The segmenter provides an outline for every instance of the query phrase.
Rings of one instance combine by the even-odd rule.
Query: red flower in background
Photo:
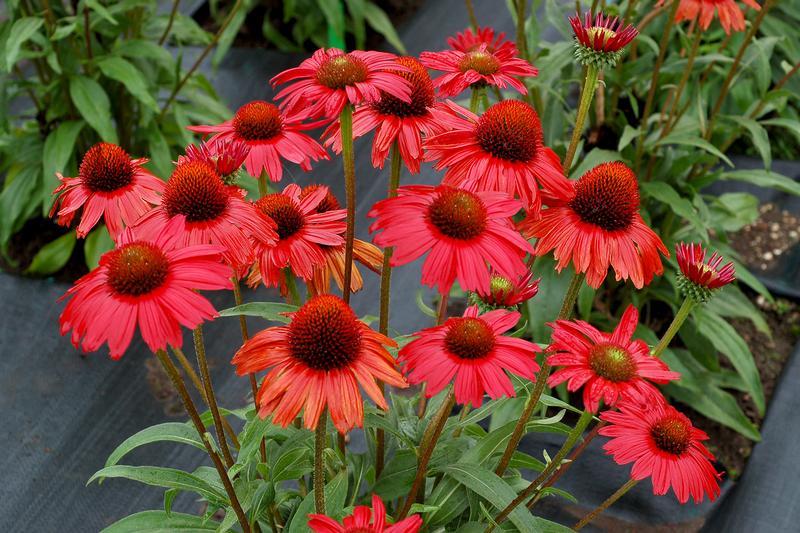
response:
[[[57,224],[69,226],[78,210],[84,208],[76,232],[79,238],[85,237],[103,216],[111,238],[115,240],[125,227],[134,224],[139,217],[161,202],[160,194],[164,191],[164,182],[142,167],[149,160],[144,158],[133,159],[119,146],[108,143],[98,143],[90,148],[83,157],[77,177],[65,177],[57,173],[60,184],[53,192],[57,197],[49,216],[58,215]]]
[[[511,41],[505,40],[505,33],[501,32],[495,36],[494,28],[488,27],[478,28],[475,32],[470,28],[466,28],[463,32],[459,32],[454,36],[448,38],[447,43],[453,49],[460,52],[467,53],[481,49],[482,45],[486,45],[485,51],[492,53],[502,49],[515,56],[517,53],[516,45]]]
[[[249,153],[250,149],[247,144],[237,142],[230,139],[214,143],[203,143],[198,146],[191,144],[186,147],[185,155],[178,156],[177,165],[190,161],[203,161],[209,163],[226,184],[230,184],[236,178],[239,171]]]
[[[734,0],[679,0],[680,2],[676,16],[676,22],[687,20],[692,21],[697,19],[702,30],[708,29],[716,13],[726,34],[730,34],[731,29],[742,32],[745,28],[745,18],[741,9]],[[758,11],[762,8],[755,0],[742,0],[746,5]],[[664,0],[659,0],[658,6],[663,6]]]
[[[686,503],[691,495],[695,503],[700,503],[706,494],[712,502],[720,493],[718,480],[721,476],[712,465],[714,457],[701,442],[709,438],[707,434],[693,426],[689,418],[661,400],[644,405],[632,403],[620,403],[619,412],[607,411],[601,414],[601,419],[610,424],[600,429],[599,434],[612,438],[603,447],[619,465],[634,463],[630,477],[637,480],[651,477],[654,494],[665,495],[671,486],[681,504]]]
[[[700,244],[692,243],[688,244],[681,242],[676,247],[676,258],[682,275],[695,285],[708,289],[716,289],[735,281],[735,270],[732,261],[721,267],[723,257],[716,252],[706,261],[706,251]]]
[[[350,307],[339,298],[332,295],[323,295],[310,298],[297,312],[290,314],[291,322],[287,325],[265,329],[246,342],[233,358],[237,374],[242,375],[268,370],[257,395],[259,414],[262,418],[272,414],[272,423],[286,427],[294,420],[302,408],[305,428],[312,430],[316,428],[322,410],[327,406],[333,423],[342,434],[363,424],[363,403],[361,389],[382,409],[388,409],[383,393],[375,381],[379,380],[389,385],[402,388],[408,386],[402,376],[397,372],[393,358],[384,346],[397,346],[394,341],[372,330],[357,317]]]
[[[152,239],[136,239],[129,228],[118,236],[117,248],[103,255],[97,268],[77,281],[62,298],[71,298],[60,315],[61,335],[72,329],[71,340],[74,346],[90,352],[98,350],[104,342],[108,344],[112,359],[119,359],[129,345],[138,325],[143,339],[151,351],[166,349],[167,344],[177,347],[182,345],[181,326],[193,329],[203,322],[219,316],[211,304],[196,291],[203,290],[232,289],[230,268],[221,262],[222,247],[204,244],[188,246],[180,245],[182,226],[180,217],[176,217]]]
[[[281,100],[280,107],[289,112],[305,109],[311,118],[322,117],[329,119],[336,119],[347,104],[356,105],[365,102],[370,103],[380,101],[382,91],[395,97],[404,102],[410,102],[411,84],[399,74],[408,70],[396,62],[396,56],[388,53],[373,51],[355,51],[347,53],[335,48],[317,50],[311,57],[305,60],[297,67],[286,70],[272,78],[271,84],[275,86],[293,82],[278,93],[274,99]]]
[[[549,208],[542,210],[540,219],[529,217],[519,225],[525,236],[538,238],[535,255],[543,255],[553,250],[559,272],[571,262],[579,273],[586,273],[587,284],[597,289],[605,279],[609,266],[614,267],[616,280],[630,279],[637,289],[649,284],[654,275],[664,273],[659,253],[669,258],[669,252],[661,240],[644,222],[639,213],[639,197],[637,180],[631,169],[621,162],[601,164],[585,173],[577,182],[570,181],[573,190],[567,197],[550,201]]]
[[[204,134],[214,134],[207,143],[217,155],[223,151],[222,143],[229,142],[250,147],[244,165],[251,176],[258,177],[262,171],[266,171],[272,182],[279,182],[283,176],[282,159],[298,164],[305,171],[311,171],[311,162],[329,158],[328,154],[317,141],[301,131],[316,128],[320,123],[302,124],[307,114],[282,111],[276,106],[266,101],[252,101],[239,108],[232,119],[217,125],[207,125],[189,126],[189,130]]]
[[[533,280],[533,272],[529,270],[521,276],[510,279],[497,274],[493,269],[490,269],[490,281],[488,286],[481,287],[477,290],[480,300],[487,305],[499,307],[514,307],[532,298],[538,293],[540,279]]]
[[[668,366],[662,360],[651,356],[649,346],[643,340],[631,340],[638,322],[638,310],[631,305],[627,308],[614,332],[610,334],[599,331],[588,323],[579,320],[573,321],[559,320],[548,325],[553,329],[552,341],[547,353],[554,353],[546,360],[552,367],[562,367],[549,377],[548,386],[553,387],[568,380],[568,391],[573,392],[583,387],[583,399],[586,410],[597,413],[601,399],[607,407],[614,407],[619,400],[633,401],[648,404],[655,398],[661,398],[661,393],[649,382],[664,383],[681,378],[679,373],[670,371]]]
[[[594,51],[607,53],[620,51],[632,41],[638,34],[638,30],[631,25],[624,26],[624,23],[617,18],[612,18],[601,13],[597,13],[592,23],[592,14],[586,12],[582,20],[579,14],[568,18],[574,32],[575,38],[579,44],[586,48]]]
[[[426,161],[435,161],[435,170],[447,169],[443,183],[474,191],[500,191],[520,198],[526,209],[538,214],[542,202],[538,186],[542,186],[547,194],[567,195],[571,187],[562,170],[560,159],[550,148],[544,146],[541,124],[537,113],[529,104],[516,100],[506,100],[493,105],[480,117],[451,102],[447,104],[454,113],[438,113],[439,120],[448,127],[449,131],[427,139],[425,143]]]
[[[478,306],[470,306],[461,317],[449,318],[443,325],[423,330],[414,334],[417,338],[402,348],[399,353],[398,360],[410,384],[426,383],[425,395],[430,398],[442,390],[455,378],[455,402],[479,407],[485,393],[493,399],[516,396],[514,387],[506,371],[533,381],[539,368],[534,356],[541,350],[537,345],[523,339],[501,335],[517,324],[521,314],[500,309],[479,315]]]
[[[386,525],[386,511],[384,503],[378,495],[372,495],[372,509],[366,506],[356,506],[352,514],[344,518],[342,524],[325,515],[315,514],[309,514],[308,527],[316,533],[417,533],[422,525],[422,520],[418,515],[414,515],[389,526]]]
[[[378,219],[369,227],[371,232],[382,230],[373,240],[378,246],[394,246],[391,264],[395,266],[406,264],[429,252],[422,269],[422,283],[429,286],[437,285],[441,294],[447,293],[456,279],[463,290],[474,291],[489,284],[488,264],[502,275],[511,278],[522,275],[528,270],[522,259],[532,250],[531,245],[514,230],[510,218],[519,211],[521,204],[502,193],[488,192],[472,192],[444,185],[436,187],[421,185],[399,187],[397,197],[378,201],[367,216]]]

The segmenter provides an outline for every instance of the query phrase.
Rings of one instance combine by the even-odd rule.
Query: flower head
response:
[[[631,169],[621,162],[613,162],[599,165],[588,171],[576,182],[569,182],[573,190],[565,197],[552,200],[539,219],[529,217],[519,225],[525,236],[538,238],[535,255],[544,255],[553,249],[559,272],[571,262],[579,273],[586,273],[587,284],[597,289],[605,279],[609,266],[613,266],[617,280],[630,279],[637,289],[650,282],[655,274],[663,274],[663,267],[658,252],[669,258],[669,252],[661,240],[644,222],[639,213],[639,197],[637,180]]]
[[[250,148],[247,144],[241,143],[229,139],[214,143],[202,143],[199,147],[193,144],[186,146],[185,155],[180,155],[176,164],[181,164],[192,160],[204,161],[213,166],[218,174],[226,185],[232,185],[236,182],[240,169],[249,153]]]
[[[266,101],[252,101],[239,108],[232,119],[217,125],[207,126],[192,126],[187,129],[204,134],[214,134],[208,142],[211,149],[216,155],[223,152],[222,144],[228,143],[249,149],[244,162],[248,173],[257,178],[264,170],[273,182],[280,181],[283,174],[282,159],[299,164],[304,171],[311,171],[311,161],[328,159],[328,154],[316,141],[301,131],[318,127],[318,123],[303,124],[306,113],[289,113]]]
[[[181,325],[193,329],[204,321],[215,318],[217,313],[209,301],[199,294],[197,290],[232,289],[230,268],[221,262],[222,247],[205,244],[184,247],[180,243],[181,221],[175,218],[152,239],[137,239],[129,228],[118,236],[117,247],[102,256],[98,267],[78,280],[61,299],[70,298],[60,317],[62,335],[72,329],[72,344],[86,351],[96,351],[107,341],[112,359],[119,359],[128,347],[137,325],[144,341],[153,352],[171,345],[179,348],[182,343]]]
[[[523,339],[502,335],[516,325],[520,317],[520,313],[499,309],[479,315],[478,306],[470,306],[461,317],[451,317],[442,325],[426,329],[414,334],[417,338],[400,350],[398,359],[410,384],[426,383],[426,396],[431,397],[437,394],[454,380],[456,402],[477,407],[481,405],[484,394],[488,394],[492,399],[515,396],[514,387],[506,371],[533,381],[539,368],[534,357],[541,350],[537,345]]]
[[[372,495],[372,509],[366,506],[356,506],[352,514],[344,518],[342,524],[325,515],[315,514],[309,514],[308,527],[315,533],[417,533],[422,525],[422,520],[418,515],[414,515],[389,526],[386,525],[386,511],[384,503],[378,495]]]
[[[617,18],[612,18],[601,13],[597,13],[592,24],[592,13],[586,12],[582,20],[579,13],[569,19],[575,35],[575,56],[582,65],[593,65],[599,68],[615,65],[621,56],[624,48],[639,34],[636,28],[631,25],[626,25]]]
[[[478,28],[473,32],[472,28],[468,28],[447,39],[448,45],[453,49],[460,52],[467,53],[480,49],[482,45],[486,45],[486,51],[490,53],[494,53],[499,50],[507,50],[510,55],[516,56],[517,52],[516,45],[511,41],[505,39],[505,33],[501,32],[495,36],[494,28],[489,27]]]
[[[413,85],[409,103],[381,90],[380,100],[360,106],[353,115],[353,135],[355,139],[375,129],[372,151],[372,163],[374,167],[383,168],[393,143],[397,141],[401,157],[411,173],[416,174],[420,172],[420,163],[423,157],[422,138],[445,131],[445,126],[433,115],[432,110],[437,106],[432,81],[426,69],[414,57],[398,57],[397,62],[409,70],[399,74]],[[341,153],[341,135],[339,122],[334,122],[324,134],[327,138],[325,145],[332,146],[336,153]]]
[[[361,321],[344,301],[334,295],[320,295],[310,299],[294,313],[289,314],[291,320],[289,324],[263,330],[246,342],[233,358],[237,373],[241,375],[268,370],[258,392],[259,415],[264,418],[272,413],[272,422],[285,427],[296,418],[300,410],[304,409],[304,424],[307,429],[315,429],[322,410],[327,406],[334,424],[341,433],[363,425],[363,401],[359,387],[382,409],[389,408],[375,380],[397,387],[407,387],[406,382],[396,370],[394,360],[384,346],[397,346],[394,341],[373,331]]]
[[[533,280],[533,273],[529,270],[521,276],[509,279],[498,274],[490,269],[490,280],[488,285],[480,288],[470,295],[470,301],[482,308],[490,309],[499,307],[508,308],[515,308],[520,304],[532,298],[538,293],[540,279]]]
[[[306,107],[309,117],[337,118],[347,104],[356,105],[364,102],[371,103],[380,100],[382,91],[391,95],[404,102],[409,102],[412,85],[399,74],[408,70],[396,62],[396,57],[388,53],[373,51],[353,51],[348,53],[335,48],[317,50],[311,57],[303,61],[298,67],[289,69],[273,77],[271,81],[273,86],[294,82],[281,90],[276,96],[277,101],[282,99],[281,108],[291,112]]]
[[[706,261],[706,250],[699,244],[692,243],[688,244],[681,242],[676,247],[676,257],[680,271],[678,278],[678,284],[685,296],[690,298],[699,303],[709,300],[712,296],[714,291],[734,281],[735,277],[735,270],[732,261],[721,267],[723,257],[716,252]]]
[[[546,192],[552,191],[557,194],[566,195],[571,187],[563,172],[559,157],[549,148],[544,146],[543,134],[538,114],[529,104],[518,100],[505,100],[493,105],[480,117],[451,102],[447,104],[453,113],[437,115],[450,131],[428,138],[425,143],[425,161],[435,161],[435,170],[446,169],[444,183],[474,191],[500,191],[520,198],[526,209],[538,214],[542,201],[538,186],[542,185]]]
[[[488,192],[472,192],[443,185],[437,187],[417,185],[399,187],[397,197],[381,200],[374,205],[368,216],[377,219],[370,227],[370,231],[383,230],[373,240],[378,246],[394,246],[391,265],[396,266],[408,263],[429,252],[422,269],[422,283],[431,286],[436,285],[442,294],[446,294],[457,278],[463,290],[474,291],[489,284],[487,263],[502,275],[511,278],[522,275],[527,269],[522,259],[533,247],[512,228],[511,217],[519,211],[521,204],[502,193]]]
[[[654,494],[664,496],[671,486],[681,504],[686,503],[691,495],[695,503],[701,503],[705,494],[713,501],[720,493],[718,481],[721,477],[712,464],[714,457],[701,442],[709,438],[707,434],[693,426],[688,418],[661,399],[645,405],[626,402],[620,403],[618,412],[605,411],[600,418],[610,424],[600,429],[598,434],[612,438],[603,447],[619,465],[634,463],[630,477],[637,480],[651,477]]]
[[[425,67],[446,73],[433,81],[441,97],[457,96],[470,87],[478,87],[493,86],[504,89],[510,86],[522,94],[527,94],[527,87],[517,78],[537,76],[539,71],[525,60],[516,56],[516,48],[502,46],[490,52],[488,43],[484,43],[470,51],[448,50],[437,52],[422,52],[419,59]]]
[[[149,161],[143,158],[133,159],[119,146],[108,143],[98,143],[90,148],[83,157],[77,177],[66,177],[56,174],[61,183],[53,192],[57,197],[49,216],[58,215],[58,224],[66,226],[70,225],[77,211],[83,207],[83,212],[76,230],[78,237],[84,238],[98,222],[102,216],[113,240],[122,232],[124,227],[134,224],[139,217],[161,202],[160,194],[164,189],[164,183],[141,166]]]
[[[620,399],[647,403],[662,395],[650,382],[663,383],[678,379],[680,374],[670,371],[668,366],[662,360],[651,356],[649,346],[643,340],[631,340],[638,321],[638,311],[631,305],[626,310],[613,333],[602,333],[586,322],[559,320],[548,325],[553,329],[552,342],[548,350],[549,356],[546,362],[554,367],[562,367],[550,376],[547,383],[551,388],[567,380],[570,392],[583,388],[583,397],[585,408],[593,412],[598,412],[601,399],[607,407],[614,407]]]
[[[675,18],[676,22],[687,20],[691,21],[698,20],[700,28],[704,30],[708,29],[716,13],[726,34],[730,34],[731,30],[738,31],[745,31],[745,16],[735,0],[679,0],[679,6]],[[755,0],[741,0],[748,6],[758,11],[762,8]],[[657,6],[662,6],[665,0],[659,0]]]

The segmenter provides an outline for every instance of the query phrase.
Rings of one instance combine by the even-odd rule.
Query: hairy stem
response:
[[[352,106],[347,104],[342,111],[340,117],[340,129],[342,145],[342,156],[345,181],[347,214],[346,219],[345,263],[343,281],[343,300],[349,304],[351,291],[353,253],[355,230],[356,183],[354,153],[353,151]]]
[[[659,342],[653,350],[652,355],[654,357],[659,357],[669,345],[696,304],[691,298],[686,298],[674,317],[672,322]]]
[[[173,25],[180,1],[181,0],[174,0],[167,24],[158,42],[159,46],[163,46],[166,41],[169,34]]]
[[[596,88],[599,74],[597,67],[593,65],[586,66],[586,74],[583,85],[574,128],[572,135],[571,141],[566,154],[563,166],[565,173],[569,174],[570,169],[581,137],[584,124],[587,117]]]
[[[198,325],[193,332],[196,355],[205,393],[205,397],[209,406],[211,412],[219,442],[220,448],[228,468],[233,467],[234,461],[230,452],[223,428],[222,421],[212,384],[207,362],[202,330],[202,326]]]
[[[325,502],[324,489],[325,485],[324,470],[324,461],[323,456],[327,438],[327,410],[323,409],[318,421],[315,433],[315,446],[314,465],[313,484],[315,507],[316,514],[325,514]]]

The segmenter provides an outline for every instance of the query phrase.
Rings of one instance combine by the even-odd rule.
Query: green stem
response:
[[[284,269],[285,280],[289,292],[290,304],[298,306],[302,305],[302,301],[299,293],[294,275],[292,273],[291,268],[288,267]]]
[[[353,262],[353,253],[355,226],[356,178],[353,145],[352,114],[353,110],[351,105],[347,104],[342,111],[340,117],[340,129],[342,144],[342,154],[346,193],[347,223],[345,247],[345,263],[343,281],[343,300],[349,304],[350,299]]]
[[[268,187],[269,175],[266,169],[262,169],[262,170],[258,178],[258,184],[259,196],[262,197],[266,196],[268,193]]]
[[[657,345],[653,350],[652,355],[654,357],[659,357],[669,345],[696,304],[691,298],[686,298],[679,309],[669,327]]]
[[[577,298],[585,277],[585,273],[574,273],[565,295],[557,320],[568,320],[571,318]]]
[[[587,117],[596,88],[599,72],[598,68],[593,65],[586,66],[586,74],[582,90],[574,128],[570,144],[563,165],[564,171],[568,174],[570,169],[580,140],[582,135],[583,126]]]
[[[324,471],[324,460],[323,456],[327,438],[327,410],[323,409],[318,421],[315,433],[315,446],[314,467],[313,484],[315,507],[316,514],[325,514],[324,488],[325,484]]]
[[[674,127],[677,122],[679,105],[682,95],[692,71],[700,42],[704,33],[699,28],[695,28],[695,34],[691,49],[687,59],[687,63],[678,86],[674,94],[672,103],[663,128],[659,136],[660,139],[666,136]]]
[[[473,87],[472,90],[470,102],[470,111],[476,114],[478,113],[481,99],[481,94],[482,90],[481,88]]]
[[[518,49],[520,57],[528,61],[527,40],[525,34],[526,10],[528,0],[516,0],[516,45]]]
[[[465,0],[465,5],[469,16],[470,24],[476,32],[478,28],[478,22],[475,14],[473,5],[471,0]]]
[[[578,531],[591,522],[638,483],[638,480],[630,479],[613,494],[596,508],[577,523],[573,528],[574,531]]]
[[[159,46],[163,46],[166,40],[173,25],[180,1],[181,0],[174,0],[168,21],[163,33],[158,42]]]

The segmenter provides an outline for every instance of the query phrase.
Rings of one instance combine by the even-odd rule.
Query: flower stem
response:
[[[259,196],[262,197],[266,196],[268,193],[268,182],[269,176],[266,169],[262,169],[262,170],[258,178],[258,182]]]
[[[683,323],[689,315],[696,303],[690,298],[686,298],[679,309],[669,327],[652,352],[652,357],[659,357],[669,345],[671,341],[680,329]]]
[[[569,173],[578,145],[582,135],[583,126],[587,117],[596,88],[599,72],[598,68],[593,65],[586,66],[586,74],[583,85],[579,105],[577,112],[575,125],[563,166],[565,173]]]
[[[289,294],[289,303],[293,305],[300,306],[302,303],[298,290],[295,278],[291,270],[292,269],[288,267],[284,269],[285,279]]]
[[[315,432],[315,444],[314,467],[313,484],[315,507],[316,514],[325,514],[324,489],[325,484],[324,471],[324,461],[323,456],[327,438],[327,410],[323,409],[318,420]]]
[[[395,523],[405,518],[408,514],[412,505],[416,500],[419,490],[423,487],[426,477],[427,467],[436,445],[455,402],[455,396],[453,390],[450,388],[439,409],[427,427],[421,441],[418,451],[417,471],[411,488],[403,506],[395,520]]]
[[[352,106],[347,104],[340,114],[340,128],[342,143],[342,154],[346,193],[347,222],[345,249],[345,263],[343,281],[343,300],[349,304],[350,299],[351,287],[354,238],[355,232],[355,212],[356,188],[355,165],[353,147],[352,112]]]
[[[475,14],[473,5],[471,0],[465,0],[465,4],[468,14],[471,25],[473,29],[477,31],[478,27],[478,22]]]
[[[618,490],[602,503],[594,510],[578,522],[573,528],[574,531],[578,531],[591,522],[638,483],[638,480],[631,479],[618,489]]]
[[[695,34],[691,49],[687,58],[687,63],[678,86],[674,93],[667,119],[659,136],[660,139],[667,135],[674,127],[679,119],[678,110],[682,95],[692,71],[699,47],[700,41],[702,40],[703,32],[695,28]]]
[[[557,319],[560,320],[568,320],[571,318],[577,298],[585,277],[585,273],[574,273],[567,290]]]
[[[227,466],[229,469],[234,464],[223,429],[222,420],[216,400],[208,367],[204,344],[202,329],[202,325],[198,325],[193,332],[196,355],[205,392],[205,397],[212,415],[221,450]]]
[[[250,533],[251,530],[246,516],[240,504],[234,489],[224,465],[212,446],[208,435],[205,429],[192,399],[178,370],[166,352],[162,350],[157,350],[156,355],[169,376],[181,399],[214,465],[223,484],[224,488],[244,533]]]
[[[481,101],[481,95],[482,89],[473,87],[470,100],[470,112],[478,114],[479,108]]]
[[[528,60],[527,41],[525,34],[526,8],[528,0],[515,0],[516,6],[516,45],[521,58]]]
[[[488,533],[505,520],[515,508],[537,492],[539,488],[561,465],[562,461],[581,435],[593,417],[592,413],[584,410],[575,426],[570,432],[561,448],[538,476],[495,518],[495,523],[489,526],[486,531]]]

